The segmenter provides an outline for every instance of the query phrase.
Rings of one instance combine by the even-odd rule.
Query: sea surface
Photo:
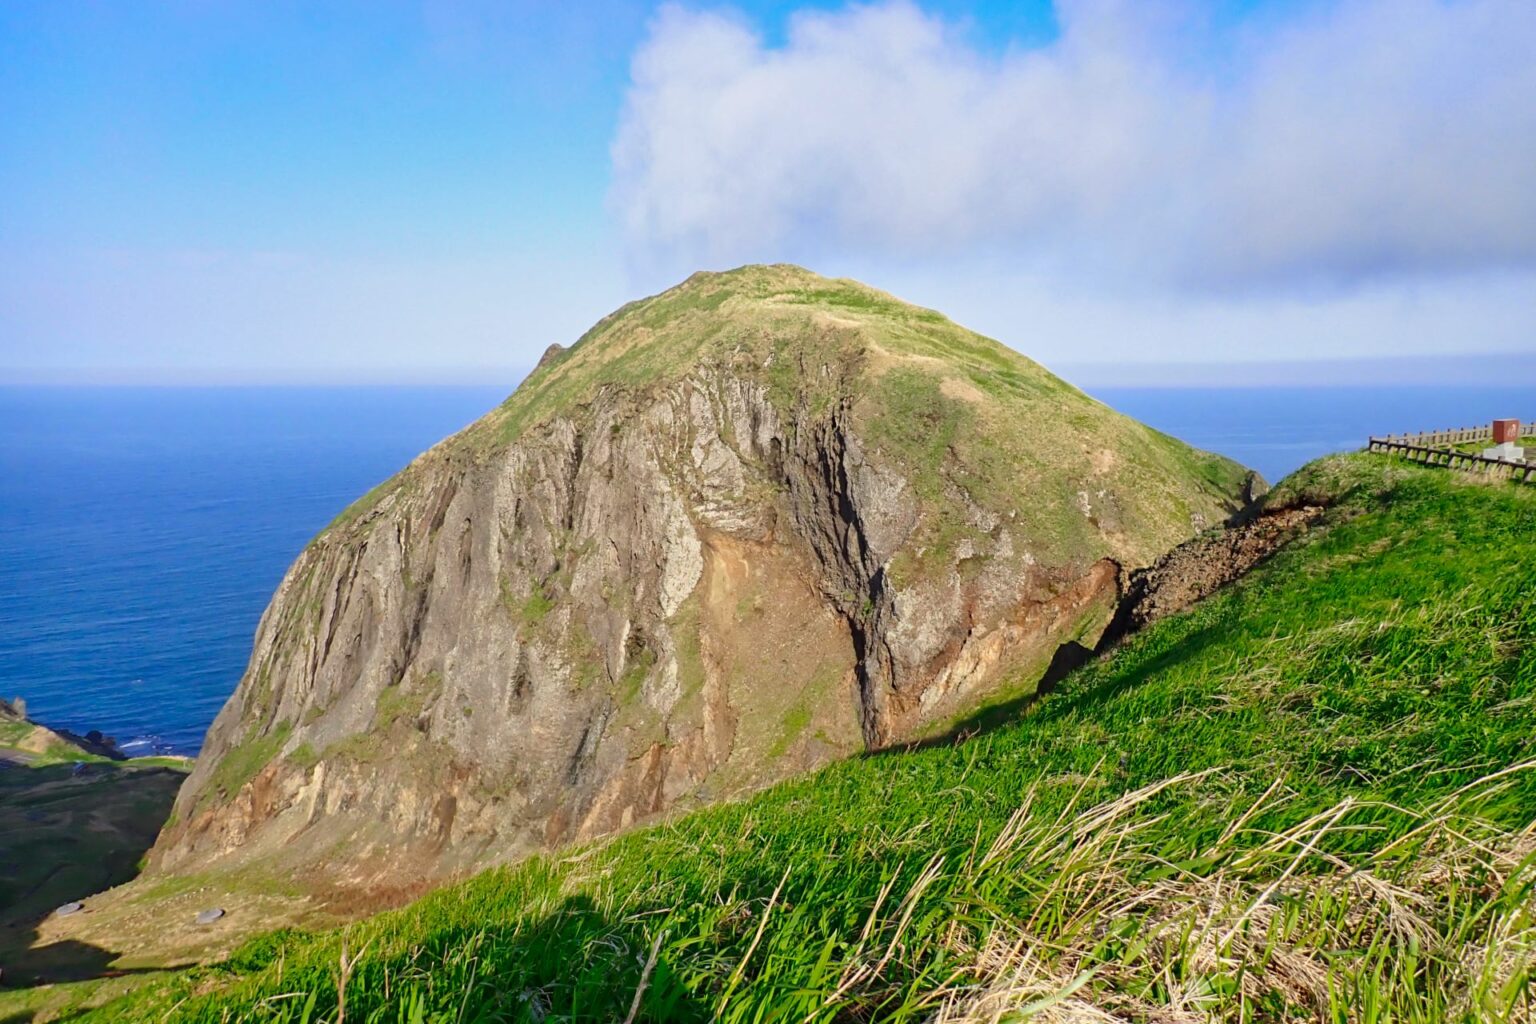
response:
[[[291,560],[346,505],[439,439],[474,420],[505,397],[506,387],[283,389],[0,388],[0,695],[24,697],[35,720],[80,731],[99,728],[132,752],[196,753],[210,723],[241,677],[259,616]],[[1368,435],[1480,423],[1498,416],[1536,417],[1536,393],[1529,389],[1138,389],[1089,389],[1106,403],[1193,444],[1230,455],[1274,481],[1317,455],[1360,447]]]
[[[196,754],[206,730],[243,672],[259,617],[290,561],[341,509],[436,441],[473,421],[504,398],[508,388],[355,389],[0,389],[0,695],[25,697],[31,718],[78,731],[98,728],[135,754],[156,751]]]

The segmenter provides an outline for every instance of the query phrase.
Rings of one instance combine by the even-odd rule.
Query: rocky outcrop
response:
[[[216,723],[151,862],[168,873],[261,861],[305,865],[308,878],[369,889],[406,875],[432,877],[629,827],[673,808],[723,798],[858,751],[919,737],[998,693],[1028,690],[1065,642],[1092,646],[1112,618],[1124,574],[1242,504],[1243,471],[1132,424],[998,346],[913,307],[870,310],[874,295],[786,267],[710,276],[616,313],[570,350],[554,353],[503,409],[420,457],[404,473],[345,512],[291,567],[260,624],[248,672]],[[1050,402],[1025,449],[1013,389],[988,400],[964,360],[898,350],[894,325],[936,342],[960,338],[1021,380],[1018,402]],[[833,283],[858,300],[785,300]]]
[[[12,700],[0,699],[0,762],[15,760],[26,762],[38,757],[57,760],[82,755],[123,761],[127,757],[118,747],[115,739],[93,729],[82,735],[63,728],[53,729],[30,720],[27,715],[26,702],[18,696]]]
[[[1133,632],[1161,618],[1178,613],[1244,575],[1321,519],[1325,510],[1322,505],[1302,505],[1268,510],[1223,529],[1203,533],[1168,553],[1154,565],[1132,574],[1113,632]]]

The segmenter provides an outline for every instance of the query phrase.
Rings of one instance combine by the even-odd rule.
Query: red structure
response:
[[[1516,443],[1520,440],[1520,421],[1515,419],[1497,419],[1492,422],[1493,444]]]

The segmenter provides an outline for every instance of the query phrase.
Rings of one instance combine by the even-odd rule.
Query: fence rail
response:
[[[1476,427],[1450,428],[1443,430],[1410,434],[1388,435],[1380,440],[1412,445],[1433,446],[1449,444],[1456,444],[1486,440],[1491,441],[1493,435],[1491,423]],[[1521,423],[1528,428],[1532,428],[1536,421],[1522,419]]]
[[[1536,482],[1536,462],[1511,462],[1485,457],[1481,455],[1402,441],[1389,436],[1384,438],[1370,437],[1367,450],[1400,454],[1413,461],[1428,465],[1445,466],[1472,472],[1479,472],[1496,476],[1501,474],[1512,480],[1524,482]]]

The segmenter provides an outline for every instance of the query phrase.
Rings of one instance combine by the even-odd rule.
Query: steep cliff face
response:
[[[794,267],[754,267],[695,278],[606,318],[569,350],[553,349],[502,408],[432,449],[345,512],[293,564],[262,620],[247,673],[217,720],[151,861],[154,871],[187,871],[259,861],[306,866],[328,884],[383,888],[618,830],[670,808],[725,797],[848,754],[924,735],[989,700],[1028,691],[1063,642],[1091,643],[1108,622],[1126,575],[1242,505],[1254,480],[1236,464],[1191,449],[1114,413],[1005,347],[852,281],[830,281]]]

